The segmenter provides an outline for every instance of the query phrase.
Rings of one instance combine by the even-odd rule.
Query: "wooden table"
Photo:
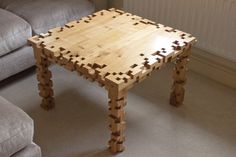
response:
[[[196,42],[196,38],[187,33],[163,25],[123,11],[114,9],[100,11],[76,21],[71,22],[62,27],[51,29],[47,33],[32,37],[28,41],[33,47],[36,61],[38,85],[40,91],[39,95],[43,98],[41,106],[45,109],[52,109],[54,106],[52,83],[51,79],[52,75],[48,68],[50,63],[55,63],[60,65],[71,71],[76,71],[87,79],[95,81],[100,85],[105,87],[108,91],[109,103],[109,126],[111,130],[111,138],[109,142],[109,147],[112,152],[119,152],[124,150],[123,143],[125,139],[124,131],[125,127],[125,114],[124,107],[126,104],[127,93],[130,88],[142,81],[154,71],[166,63],[173,61],[175,62],[175,67],[173,71],[173,84],[170,99],[170,104],[177,106],[182,104],[184,97],[184,90],[183,86],[186,81],[186,66],[191,47]]]

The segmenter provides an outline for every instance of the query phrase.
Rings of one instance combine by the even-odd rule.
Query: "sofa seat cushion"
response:
[[[76,19],[80,19],[81,17],[86,16],[94,11],[94,4],[87,0],[31,0],[11,0],[7,6],[5,6],[7,10],[8,10],[14,13],[23,18],[31,24],[33,31],[34,34],[38,34],[47,32],[50,29],[56,27],[61,26],[71,21]],[[4,0],[2,1],[6,1],[8,0]]]
[[[0,81],[5,79],[28,68],[36,64],[35,63],[34,55],[32,47],[28,46],[25,46],[21,48],[11,52],[3,57],[0,57]],[[10,63],[12,64],[9,64]]]
[[[11,156],[12,157],[39,157],[43,156],[41,154],[41,150],[39,146],[33,143],[29,145],[23,149]]]
[[[4,156],[10,156],[19,151],[27,146],[32,143],[33,133],[34,128],[33,127],[33,120],[23,111],[14,105],[7,101],[1,97],[0,98],[0,151],[3,155]]]
[[[10,12],[3,9],[0,9],[0,57],[12,51],[23,46],[27,43],[27,39],[31,36],[32,36],[32,32],[31,27],[25,20],[14,14]]]

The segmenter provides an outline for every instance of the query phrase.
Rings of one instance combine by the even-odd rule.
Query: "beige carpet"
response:
[[[179,108],[171,107],[168,102],[171,79],[171,67],[166,67],[155,73],[145,81],[131,90],[128,95],[127,116],[126,143],[126,151],[116,156],[120,157],[235,157],[236,151],[236,91],[189,71],[185,103],[185,105]],[[56,103],[56,108],[48,112],[42,110],[39,106],[41,100],[38,94],[34,72],[29,72],[2,84],[0,90],[0,95],[17,105],[27,112],[35,120],[35,142],[40,145],[43,153],[43,157],[107,157],[114,156],[106,150],[106,145],[109,138],[109,133],[107,125],[107,98],[105,90],[93,83],[89,82],[78,76],[62,69],[56,66],[52,66]]]

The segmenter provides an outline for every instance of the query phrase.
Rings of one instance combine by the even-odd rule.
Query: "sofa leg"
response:
[[[38,84],[39,94],[42,98],[42,100],[41,107],[46,110],[50,110],[50,109],[54,108],[55,104],[55,101],[53,95],[53,90],[52,88],[53,84],[51,79],[52,75],[51,71],[48,69],[50,64],[48,60],[47,59],[42,57],[41,54],[41,50],[40,48],[36,48],[34,51],[36,60],[36,64],[37,70],[36,68],[37,75],[37,79],[39,83]]]

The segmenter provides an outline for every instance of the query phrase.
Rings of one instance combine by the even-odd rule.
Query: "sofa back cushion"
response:
[[[33,35],[32,34],[31,26],[25,20],[18,16],[6,10],[2,9],[0,9],[0,57],[10,52],[23,46],[27,43],[27,38],[28,38]]]
[[[70,21],[79,19],[82,17],[92,13],[95,9],[94,4],[87,0],[10,0],[10,3],[6,2],[5,5],[8,3],[8,6],[5,6],[7,10],[8,10],[25,19],[31,26],[34,34],[38,34],[47,32],[49,29],[63,25]],[[8,0],[4,0],[2,1],[6,1]]]

